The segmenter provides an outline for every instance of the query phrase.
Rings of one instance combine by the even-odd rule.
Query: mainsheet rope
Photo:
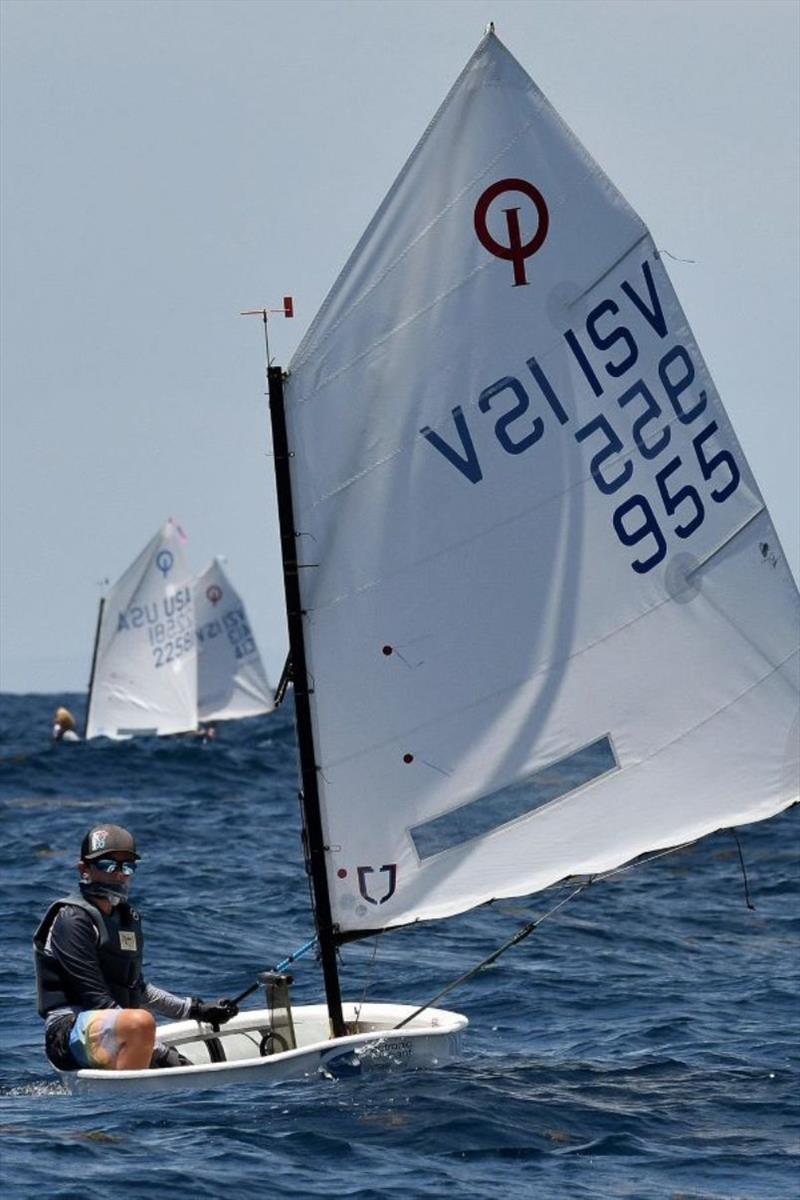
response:
[[[648,864],[670,854],[677,853],[694,845],[696,841],[689,841],[590,877],[576,887],[543,915],[525,924],[509,939],[479,963],[447,985],[393,1028],[399,1030],[451,992],[497,961],[506,951],[522,942],[544,922],[568,903],[597,882],[602,882],[628,871]],[[377,957],[379,937],[376,936],[366,975],[361,999],[355,1009],[356,1022],[365,1003]],[[737,831],[730,828],[736,844],[743,879],[745,899],[748,909],[756,910],[750,899],[749,884],[743,855]],[[316,935],[274,967],[274,972],[281,972],[294,961],[308,952],[317,942]],[[236,1004],[251,994],[259,986],[257,982],[235,999]],[[500,913],[504,910],[492,902]],[[511,909],[506,908],[506,912],[513,913]]]
[[[517,945],[537,929],[541,924],[569,902],[595,883],[607,880],[626,871],[645,865],[667,855],[679,852],[695,844],[694,840],[669,848],[650,856],[592,876],[576,888],[540,917],[526,924],[489,956],[441,990],[433,997],[402,1020],[394,1029],[400,1029],[462,984],[468,981],[488,966],[492,964],[510,948]],[[743,858],[740,850],[740,858],[745,881],[745,893],[748,907],[753,907],[750,903]]]
[[[456,988],[469,980],[498,959],[502,954],[528,937],[542,922],[591,885],[595,880],[590,879],[579,886],[541,917],[528,923],[515,933],[511,938],[478,964],[442,989],[426,1003],[415,1010],[395,1026],[394,1030],[400,1029]]]

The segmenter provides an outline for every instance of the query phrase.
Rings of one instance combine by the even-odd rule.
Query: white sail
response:
[[[297,538],[319,788],[334,922],[343,933],[445,916],[496,897],[530,894],[567,876],[606,870],[644,853],[777,813],[798,796],[798,594],[764,504],[650,235],[642,222],[496,37],[481,42],[373,219],[290,364],[286,395]]]
[[[218,557],[195,582],[194,595],[198,664],[198,716],[201,721],[236,719],[270,712],[274,707],[274,700],[243,603],[227,577]]]
[[[87,737],[125,738],[136,734],[168,734],[194,730],[197,725],[197,676],[192,585],[192,576],[183,546],[184,536],[171,519],[146,547],[110,591],[103,606],[87,726]]]

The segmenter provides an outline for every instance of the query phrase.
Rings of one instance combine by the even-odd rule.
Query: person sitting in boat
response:
[[[128,888],[140,858],[133,835],[123,827],[107,824],[91,828],[80,845],[80,890],[52,903],[36,931],[33,941],[39,1014],[45,1019],[45,1049],[51,1064],[63,1072],[88,1067],[120,1070],[179,1066],[187,1061],[176,1050],[157,1041],[154,1013],[175,1019],[192,1018],[218,1027],[237,1014],[237,1005],[227,998],[209,1004],[196,997],[179,997],[144,981],[142,974],[142,932],[140,915],[128,904]]]
[[[52,732],[53,741],[76,742],[80,740],[76,727],[76,722],[74,717],[70,710],[65,707],[60,706],[56,710],[54,718],[54,724]]]

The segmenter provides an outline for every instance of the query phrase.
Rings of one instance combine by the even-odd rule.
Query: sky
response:
[[[170,515],[187,531],[189,557],[199,573],[218,554],[246,605],[271,680],[278,679],[287,644],[266,403],[262,325],[237,314],[294,296],[295,319],[270,322],[271,353],[285,365],[371,216],[478,42],[488,21],[649,226],[769,509],[796,578],[800,569],[800,426],[798,192],[800,5],[789,0],[139,0],[2,0],[1,212],[0,689],[13,692],[83,691],[87,685],[97,608],[105,580],[116,580]]]

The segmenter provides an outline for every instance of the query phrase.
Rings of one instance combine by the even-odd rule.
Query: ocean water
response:
[[[599,883],[561,909],[526,941],[442,1003],[470,1017],[461,1060],[439,1069],[189,1093],[122,1102],[72,1097],[46,1062],[34,997],[29,940],[46,904],[73,885],[79,842],[89,825],[107,819],[133,828],[144,856],[132,896],[146,917],[148,979],[181,994],[234,995],[312,935],[308,889],[300,857],[292,706],[270,716],[224,727],[210,746],[180,739],[50,747],[51,711],[62,701],[81,714],[84,697],[0,696],[0,766],[3,1049],[0,1059],[0,1157],[6,1196],[85,1200],[114,1195],[136,1200],[167,1194],[174,1200],[272,1195],[360,1200],[631,1198],[635,1200],[788,1200],[798,1194],[800,1091],[798,1087],[798,811],[739,830],[755,911],[747,909],[736,845],[728,832]],[[343,950],[343,990],[346,997],[421,1003],[505,941],[524,921],[553,907],[565,888],[349,947]],[[319,970],[310,955],[294,967],[296,1003],[321,999]]]

